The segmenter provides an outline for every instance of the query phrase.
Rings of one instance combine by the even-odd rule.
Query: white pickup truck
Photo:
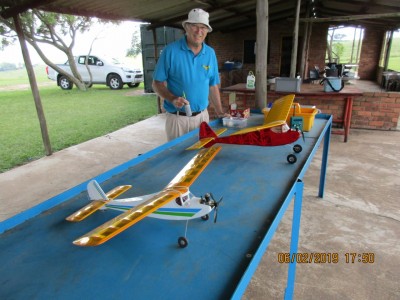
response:
[[[134,69],[123,65],[115,59],[108,60],[97,56],[90,55],[88,58],[88,66],[92,75],[92,84],[105,84],[112,89],[121,89],[125,83],[131,88],[136,87],[144,80],[143,73],[140,69]],[[67,90],[72,89],[73,83],[64,75],[59,73],[47,65],[46,70],[48,78],[57,82],[57,85],[61,87],[61,89]],[[87,55],[82,55],[75,57],[77,68],[84,82],[89,82],[90,77],[85,63]],[[58,64],[57,66],[66,71],[67,73],[72,74],[68,61],[64,64]]]

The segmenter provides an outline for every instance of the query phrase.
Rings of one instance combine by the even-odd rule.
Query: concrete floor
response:
[[[332,135],[326,186],[324,199],[316,198],[317,192],[322,151],[318,153],[304,179],[305,185],[299,243],[299,254],[320,253],[328,255],[336,252],[339,259],[338,263],[297,263],[295,291],[295,299],[400,299],[400,204],[398,194],[400,190],[400,167],[398,145],[400,145],[400,132],[356,130],[352,130],[347,144],[343,142],[343,136]],[[165,116],[159,115],[115,132],[58,152],[52,155],[0,174],[0,222],[110,169],[166,142],[164,131]],[[288,265],[278,262],[278,253],[289,251],[292,206],[290,206],[242,299],[283,299]],[[356,256],[355,263],[346,262],[346,253],[374,253],[374,263],[361,263]]]

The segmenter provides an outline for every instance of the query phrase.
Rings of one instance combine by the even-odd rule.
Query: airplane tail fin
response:
[[[199,138],[200,140],[206,138],[217,138],[217,135],[213,130],[206,122],[202,122],[200,126],[199,133]]]
[[[87,186],[87,192],[90,200],[108,200],[108,198],[107,196],[96,180],[93,180],[89,182]]]
[[[186,150],[192,150],[199,149],[203,147],[207,148],[212,146],[215,142],[219,135],[226,131],[226,128],[220,128],[215,131],[205,122],[200,123],[199,134],[199,141],[197,142],[193,145],[187,148]]]

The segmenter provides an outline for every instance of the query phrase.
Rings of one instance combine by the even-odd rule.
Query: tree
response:
[[[80,90],[86,90],[86,86],[79,73],[74,59],[73,50],[76,36],[78,32],[82,33],[89,30],[95,19],[92,18],[45,12],[36,9],[32,9],[25,12],[20,15],[22,29],[26,40],[36,51],[43,61],[52,68],[61,74],[67,76]],[[40,44],[47,44],[52,45],[66,54],[71,69],[72,75],[67,73],[47,58],[45,54],[40,47]],[[0,14],[0,34],[2,37],[0,48],[3,48],[16,40],[15,25],[12,19],[4,19]],[[97,19],[101,23],[107,23],[112,21]]]
[[[139,28],[138,25],[135,29],[135,30],[132,35],[131,44],[130,48],[127,51],[126,56],[131,57],[135,57],[141,53],[142,52],[140,36]]]
[[[0,50],[4,50],[5,47],[9,45],[14,43],[16,41],[17,37],[14,31],[12,31],[9,27],[5,25],[2,18],[0,14],[0,21],[2,21],[3,23],[0,22],[0,34],[1,38],[0,43]],[[0,7],[0,11],[1,13],[1,9]]]

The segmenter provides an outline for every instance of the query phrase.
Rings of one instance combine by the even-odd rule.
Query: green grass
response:
[[[390,53],[390,57],[388,65],[388,69],[399,71],[400,71],[400,38],[394,38],[392,42],[391,52]]]
[[[388,68],[392,70],[400,71],[400,38],[394,38],[392,44],[389,61]],[[339,43],[343,45],[343,51],[342,55],[340,55],[339,59],[339,63],[349,63],[351,60],[351,52],[353,41],[345,40],[341,41],[337,41],[333,43]],[[353,63],[355,63],[355,57],[357,49],[356,47],[355,47],[353,55]]]
[[[29,84],[29,80],[25,68],[24,69],[20,69],[11,71],[0,72],[0,88],[5,87],[23,84]],[[47,75],[45,70],[45,66],[41,65],[39,66],[35,66],[34,69],[35,74],[37,82],[42,82],[40,83],[49,82],[54,82],[47,78]]]
[[[39,88],[51,143],[53,151],[58,151],[67,147],[78,144],[93,138],[98,137],[157,114],[157,105],[156,96],[152,94],[132,96],[132,92],[143,88],[142,84],[139,88],[131,89],[125,87],[121,90],[110,90],[107,86],[95,85],[85,93],[75,88],[69,91],[64,91],[54,85]],[[39,122],[32,94],[30,88],[17,90],[5,90],[1,79],[0,92],[0,158],[0,173],[14,167],[39,158],[45,155]],[[27,84],[27,77],[25,83],[22,77],[13,73],[14,82],[18,84]],[[9,79],[7,84],[9,87],[13,86],[13,80]],[[39,86],[44,80],[38,79]]]

